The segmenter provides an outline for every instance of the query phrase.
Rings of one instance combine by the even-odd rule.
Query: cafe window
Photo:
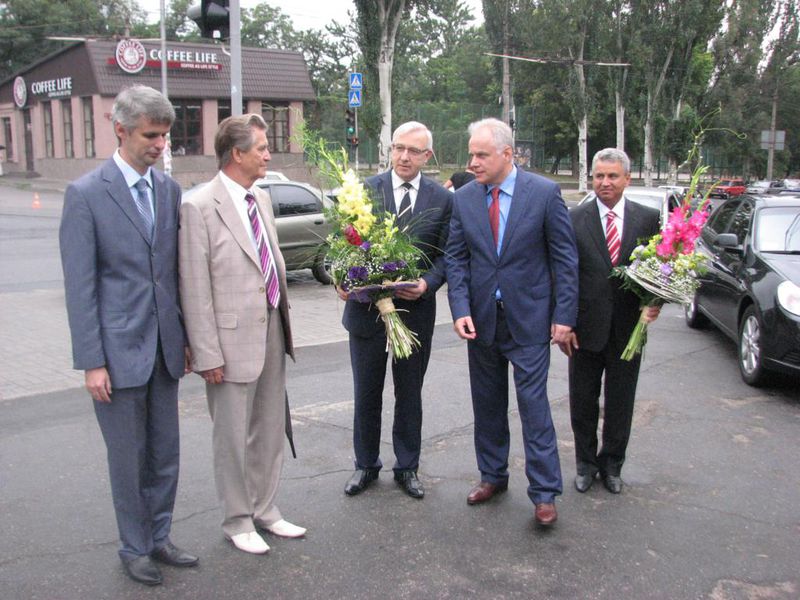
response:
[[[71,100],[62,100],[61,102],[64,142],[64,152],[66,158],[74,158],[72,125]]]
[[[83,128],[85,151],[85,155],[87,158],[91,158],[95,157],[94,130],[93,105],[91,97],[82,98]]]
[[[217,103],[217,122],[219,123],[226,118],[231,116],[231,103],[229,99],[220,99]],[[242,106],[242,110],[241,114],[247,113],[245,103],[243,100]]]
[[[262,102],[262,115],[268,126],[268,136],[270,151],[278,153],[284,153],[289,151],[289,105],[285,103],[274,103]]]
[[[11,117],[4,117],[2,120],[2,127],[4,135],[4,142],[5,148],[4,152],[6,161],[10,161],[14,156]]]
[[[199,155],[203,153],[202,132],[202,101],[198,99],[188,99],[186,100],[174,100],[173,105],[176,114],[176,118],[171,129],[171,146],[173,155]]]
[[[42,102],[43,117],[45,140],[45,156],[49,158],[54,157],[53,128],[52,109],[51,102]]]

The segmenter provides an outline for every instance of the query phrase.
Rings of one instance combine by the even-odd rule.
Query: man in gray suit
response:
[[[180,254],[180,291],[187,332],[193,357],[192,368],[205,379],[208,403],[213,423],[214,472],[218,495],[224,511],[223,532],[236,548],[248,553],[263,554],[270,550],[257,528],[287,538],[302,537],[306,530],[284,520],[275,503],[283,460],[285,417],[285,356],[293,354],[284,261],[279,249],[269,194],[253,184],[265,175],[270,156],[264,119],[255,113],[227,118],[220,124],[214,141],[220,172],[212,181],[183,202],[181,209]]]
[[[177,248],[180,190],[178,183],[152,167],[162,154],[175,113],[169,101],[154,89],[136,85],[119,93],[112,109],[113,126],[120,145],[110,160],[71,184],[66,190],[60,232],[60,244],[75,369],[85,370],[85,380],[107,448],[112,493],[121,542],[119,554],[127,574],[136,581],[149,585],[160,584],[163,577],[152,559],[178,568],[198,565],[198,558],[172,544],[169,537],[179,469],[178,380],[189,369],[178,299]]]

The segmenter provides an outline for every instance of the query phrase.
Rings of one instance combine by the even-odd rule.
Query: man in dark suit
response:
[[[112,108],[113,127],[120,145],[111,159],[71,184],[66,190],[60,232],[60,244],[75,369],[85,370],[85,380],[107,448],[111,487],[121,542],[119,555],[130,578],[152,586],[162,582],[161,572],[151,559],[176,567],[196,566],[198,558],[174,546],[169,537],[179,469],[178,380],[189,368],[178,298],[177,241],[181,193],[177,182],[152,167],[162,154],[175,113],[169,101],[154,89],[137,85],[119,93]]]
[[[546,391],[550,352],[548,343],[564,343],[571,332],[577,312],[577,253],[567,210],[557,185],[543,177],[523,171],[514,166],[511,128],[496,119],[486,119],[470,125],[469,153],[476,180],[459,189],[455,194],[446,258],[449,301],[456,333],[468,342],[470,381],[475,422],[474,437],[481,482],[468,494],[467,504],[479,504],[507,489],[509,444],[508,411],[508,363],[513,366],[524,443],[529,496],[535,506],[534,517],[538,525],[550,525],[556,521],[555,496],[563,491],[556,438]]]
[[[639,297],[621,288],[621,279],[610,276],[613,266],[630,264],[629,258],[640,238],[649,238],[659,232],[659,211],[625,199],[624,190],[630,181],[630,161],[623,151],[608,147],[593,157],[592,176],[596,200],[577,207],[570,214],[576,236],[579,255],[579,308],[576,328],[568,342],[559,346],[569,357],[570,414],[575,443],[577,470],[575,485],[579,492],[587,492],[599,472],[607,489],[616,495],[622,488],[621,471],[631,430],[635,394],[641,357],[626,362],[620,358],[641,312]],[[602,445],[598,453],[599,397],[603,375],[605,375]],[[656,307],[649,307],[641,317],[648,322],[656,319],[660,310]]]
[[[421,346],[407,359],[395,359],[392,364],[395,398],[393,441],[395,455],[394,478],[410,497],[421,499],[424,495],[424,488],[417,475],[420,454],[422,417],[422,386],[430,355],[436,312],[435,293],[445,280],[443,250],[447,239],[452,194],[433,180],[421,174],[421,169],[432,154],[432,135],[422,123],[408,122],[398,127],[393,134],[391,151],[393,168],[387,172],[370,178],[366,182],[382,209],[398,215],[398,225],[408,231],[426,257],[419,266],[425,270],[415,286],[398,291],[395,304],[404,323],[418,336]],[[386,338],[384,326],[374,305],[348,300],[344,308],[343,323],[348,332],[355,393],[354,428],[355,472],[345,486],[346,495],[357,495],[377,478],[382,465],[379,454],[383,389],[387,363]],[[339,291],[345,300],[347,295]]]

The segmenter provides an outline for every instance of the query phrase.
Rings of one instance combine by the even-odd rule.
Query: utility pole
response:
[[[772,104],[771,121],[769,133],[769,138],[770,142],[768,148],[766,180],[772,180],[773,176],[774,155],[776,143],[776,121],[778,97],[778,82],[776,77],[775,87],[773,93]]]
[[[242,113],[242,72],[241,49],[241,27],[240,0],[230,0],[230,36],[231,50],[230,54],[231,68],[231,114],[239,117]]]
[[[165,22],[166,20],[166,8],[165,4],[166,0],[160,0],[160,34],[161,56],[161,90],[163,95],[168,99],[167,72],[166,30]],[[168,132],[166,145],[163,155],[164,170],[167,175],[171,175],[172,169],[171,136]]]

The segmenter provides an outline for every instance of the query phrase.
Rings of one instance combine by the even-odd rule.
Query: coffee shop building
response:
[[[71,180],[90,170],[112,155],[117,146],[111,119],[113,100],[122,89],[138,83],[162,90],[160,42],[127,39],[120,41],[82,41],[74,43],[21,70],[0,84],[0,157],[4,173]],[[171,173],[182,185],[189,186],[208,179],[216,170],[213,140],[219,121],[231,114],[230,57],[222,46],[213,44],[169,42],[166,53],[168,95],[176,110],[176,120],[171,130]],[[290,51],[242,47],[242,84],[243,112],[262,114],[269,126],[268,134],[272,156],[271,169],[283,171],[292,178],[305,179],[302,148],[292,136],[303,119],[303,102],[316,99],[302,53]]]

